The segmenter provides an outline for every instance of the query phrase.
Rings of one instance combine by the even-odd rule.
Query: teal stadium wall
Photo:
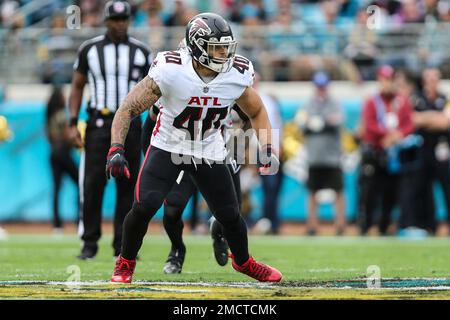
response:
[[[14,135],[11,141],[0,144],[0,221],[50,221],[52,216],[51,202],[52,198],[52,182],[49,161],[50,148],[46,138],[44,129],[45,115],[45,105],[41,102],[10,102],[0,103],[0,114],[6,116]],[[307,213],[306,202],[307,193],[304,185],[299,183],[291,177],[285,176],[282,187],[280,198],[280,215],[283,220],[304,221]],[[60,209],[63,220],[70,221],[77,219],[77,189],[66,176],[63,181],[60,197]],[[347,219],[351,221],[356,218],[356,171],[345,172],[345,195],[347,202]],[[345,126],[351,130],[355,128],[360,116],[361,100],[346,100],[341,102],[347,116]],[[115,187],[113,182],[109,182],[106,189],[103,209],[104,219],[111,219],[113,214],[115,201]],[[281,104],[282,117],[286,121],[290,120],[301,105],[302,101],[283,100]],[[251,217],[257,220],[261,215],[262,192],[258,186],[252,193],[253,210]],[[447,215],[440,187],[436,187],[437,218],[442,221]],[[334,214],[330,205],[321,205],[319,215],[322,220],[331,220]],[[79,153],[74,150],[74,158],[79,161]],[[160,219],[162,214],[161,209],[155,218]],[[185,216],[186,219],[190,211],[190,203]],[[85,118],[86,114],[82,112],[81,119]],[[206,217],[207,213],[202,213],[202,217]]]

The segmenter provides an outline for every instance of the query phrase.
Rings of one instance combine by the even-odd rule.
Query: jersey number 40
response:
[[[239,71],[242,75],[247,70],[249,70],[249,66],[250,62],[249,60],[245,58],[240,56],[236,56],[234,59],[233,67]]]
[[[202,140],[208,136],[204,134],[213,127],[213,130],[209,134],[214,132],[221,127],[222,120],[226,118],[228,112],[228,108],[224,107],[220,108],[208,108],[206,115],[203,120],[201,120],[203,108],[188,106],[174,119],[173,126],[178,129],[187,130],[190,136],[190,140]],[[201,127],[201,134],[198,138],[200,132]],[[185,125],[187,121],[187,127]]]

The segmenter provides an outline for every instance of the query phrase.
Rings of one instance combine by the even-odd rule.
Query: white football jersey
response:
[[[191,55],[185,50],[161,52],[157,54],[148,74],[158,85],[162,94],[159,100],[160,104],[160,110],[152,136],[151,145],[170,152],[218,161],[224,160],[227,152],[222,134],[222,130],[234,101],[242,95],[245,89],[253,85],[254,72],[252,64],[249,60],[241,56],[236,55],[233,68],[225,73],[219,73],[212,81],[205,83],[196,72],[193,66]]]

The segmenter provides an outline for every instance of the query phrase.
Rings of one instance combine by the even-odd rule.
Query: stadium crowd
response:
[[[260,0],[218,0],[212,1],[178,0],[163,1],[157,0],[131,0],[132,14],[130,26],[136,30],[144,29],[149,31],[142,41],[148,43],[154,52],[169,49],[177,45],[180,37],[165,33],[162,28],[173,27],[182,29],[195,14],[207,11],[222,12],[227,19],[231,21],[240,38],[239,52],[253,60],[264,80],[284,81],[309,80],[317,68],[326,69],[334,80],[340,79],[353,81],[374,80],[376,67],[386,63],[398,67],[405,67],[419,71],[429,63],[440,68],[444,77],[450,76],[450,56],[446,52],[448,28],[445,23],[450,22],[450,6],[447,0],[291,0],[268,1]],[[20,10],[37,2],[28,0],[2,0],[0,4],[0,30],[14,30],[30,27],[48,27],[50,32],[42,37],[39,55],[43,61],[60,54],[63,46],[72,49],[80,44],[61,39],[59,46],[46,48],[48,39],[63,32],[65,9],[68,5],[77,4],[81,13],[81,29],[102,27],[102,7],[105,1],[99,0],[81,0],[75,1],[59,0],[49,1],[35,10]],[[436,28],[437,21],[445,27]],[[52,55],[53,48],[56,53]]]
[[[185,26],[191,17],[200,11],[209,10],[221,10],[229,21],[242,24],[254,25],[296,23],[320,25],[325,23],[339,26],[354,22],[360,8],[375,5],[382,9],[382,13],[386,18],[388,23],[394,23],[398,25],[410,23],[423,23],[429,20],[442,21],[450,21],[450,9],[448,1],[444,0],[293,0],[268,1],[264,0],[216,0],[212,1],[186,0],[171,0],[167,1],[155,0],[130,0],[132,11],[132,26]],[[61,9],[73,4],[80,7],[82,14],[82,25],[88,27],[102,26],[102,11],[105,0],[56,0],[48,1],[34,13],[30,15],[17,15],[23,7],[30,4],[34,0],[1,0],[0,4],[1,16],[1,26],[21,28],[31,26]]]

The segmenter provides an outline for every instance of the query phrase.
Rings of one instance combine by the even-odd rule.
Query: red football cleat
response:
[[[256,261],[250,256],[246,262],[240,266],[235,263],[233,255],[229,255],[232,259],[232,265],[234,269],[251,277],[259,281],[264,282],[279,282],[282,278],[282,274],[276,269],[272,267]]]
[[[120,283],[131,283],[136,264],[136,260],[128,260],[119,255],[116,261],[116,262],[113,275],[112,274],[111,282]]]

